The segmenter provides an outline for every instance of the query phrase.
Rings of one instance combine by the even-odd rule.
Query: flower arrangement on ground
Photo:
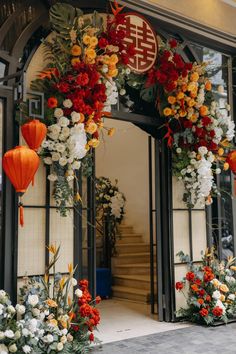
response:
[[[45,273],[44,277],[25,278],[24,284],[20,289],[20,298],[21,302],[14,307],[12,306],[8,296],[4,291],[0,291],[0,351],[2,354],[15,352],[20,354],[27,353],[47,353],[51,354],[59,352],[64,354],[71,353],[75,353],[82,354],[87,352],[90,346],[90,343],[96,341],[93,332],[100,320],[99,312],[95,307],[96,303],[101,302],[99,296],[93,301],[88,289],[88,280],[82,280],[78,283],[73,276],[74,270],[71,264],[68,267],[68,276],[63,276],[59,273],[55,273],[55,267],[59,254],[59,248],[53,245],[48,248],[51,254],[51,261]]]
[[[96,219],[98,224],[102,230],[102,235],[105,229],[110,242],[112,253],[114,253],[117,233],[118,232],[117,227],[123,219],[125,212],[125,202],[126,200],[124,194],[119,191],[118,184],[118,180],[115,180],[114,186],[108,177],[100,177],[96,179],[95,187],[96,195]]]
[[[203,323],[210,325],[219,320],[226,322],[236,314],[236,279],[235,275],[236,269],[235,263],[236,259],[231,257],[226,261],[219,261],[214,255],[214,249],[209,250],[207,249],[202,259],[202,263],[199,265],[195,265],[189,261],[189,257],[180,252],[179,254],[181,261],[185,262],[187,261],[189,265],[189,270],[183,280],[176,283],[176,289],[182,292],[186,297],[184,290],[187,285],[188,293],[186,298],[187,304],[187,308],[182,308],[178,311],[178,315],[184,317],[193,322]]]

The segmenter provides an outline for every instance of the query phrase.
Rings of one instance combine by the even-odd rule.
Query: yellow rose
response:
[[[95,139],[91,139],[88,143],[89,146],[95,148],[99,146],[100,142],[99,140],[94,138]]]
[[[90,122],[86,128],[86,132],[92,135],[93,134],[97,131],[97,124],[94,122]]]
[[[74,56],[80,56],[82,51],[80,46],[78,45],[73,45],[73,47],[71,49],[71,54]]]
[[[169,96],[168,99],[168,103],[173,104],[175,104],[176,100],[177,99],[173,96]]]
[[[199,80],[199,74],[196,72],[195,72],[191,74],[190,79],[191,81],[196,82]]]
[[[179,113],[180,117],[185,117],[187,114],[188,113],[184,110],[179,110]]]
[[[194,99],[190,99],[189,101],[188,99],[188,105],[189,107],[193,107],[195,104],[195,100]]]
[[[222,295],[221,294],[220,299],[223,303],[225,301],[225,297],[226,296]]]
[[[92,47],[96,47],[98,43],[98,39],[94,36],[90,38],[90,43],[88,44]]]
[[[83,38],[83,43],[86,45],[90,45],[90,38],[92,38],[88,35],[84,35]]]
[[[59,324],[58,323],[56,319],[52,319],[48,321],[51,326],[55,327]]]
[[[55,301],[51,299],[48,299],[45,301],[48,306],[54,308],[56,308],[58,305]]]
[[[105,55],[101,57],[102,62],[105,64],[109,64],[110,62],[110,57],[107,55]]]
[[[191,92],[195,90],[196,90],[196,83],[194,82],[190,82],[187,87],[187,90]]]
[[[89,47],[86,51],[86,56],[89,57],[87,58],[92,60],[96,58],[96,53],[94,49],[90,48]]]
[[[177,99],[180,100],[184,98],[184,93],[183,92],[179,92],[177,95]]]
[[[198,118],[195,114],[193,114],[190,119],[193,123],[197,122]]]
[[[109,61],[111,65],[112,64],[117,64],[118,62],[118,56],[116,54],[112,54]]]
[[[80,59],[77,57],[73,58],[71,60],[71,65],[74,66],[79,63],[80,63]]]
[[[219,288],[221,291],[225,293],[229,291],[229,289],[225,284],[221,284]]]
[[[118,69],[113,69],[108,71],[108,76],[112,77],[116,77],[118,74]]]
[[[212,283],[216,289],[217,288],[220,286],[220,283],[218,279],[214,279],[213,278]]]
[[[168,107],[167,107],[163,110],[163,114],[166,116],[170,116],[172,114],[172,110]]]

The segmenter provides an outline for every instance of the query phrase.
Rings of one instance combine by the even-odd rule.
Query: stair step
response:
[[[130,234],[132,235],[127,235],[127,236],[122,234],[122,235],[119,239],[119,236],[118,236],[116,245],[131,243],[138,243],[142,242],[142,236],[140,235],[136,235]]]
[[[113,293],[113,297],[117,298],[126,299],[143,303],[147,303],[149,300],[150,296],[150,292],[147,290],[139,289],[130,287],[115,285],[112,287]]]
[[[113,269],[113,274],[116,275],[149,275],[150,273],[150,263],[135,263],[131,264],[117,264]]]
[[[148,275],[115,275],[113,278],[114,285],[123,286],[128,287],[135,288],[139,289],[141,286],[141,288],[146,290],[150,290],[150,276]]]
[[[122,232],[131,232],[132,234],[133,230],[133,227],[132,226],[120,225],[119,227],[118,225],[118,230]]]
[[[143,243],[128,243],[126,244],[117,244],[116,246],[116,250],[118,254],[118,256],[121,254],[126,254],[142,252],[148,252],[150,248],[150,245]]]
[[[148,252],[141,252],[137,253],[122,253],[115,257],[112,257],[112,264],[115,266],[122,264],[141,263],[147,263],[150,259],[150,253]]]

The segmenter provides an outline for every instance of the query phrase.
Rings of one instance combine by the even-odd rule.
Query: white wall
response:
[[[148,215],[149,211],[148,198],[148,138],[148,134],[143,131],[132,124],[111,119],[105,119],[105,126],[110,127],[114,127],[116,131],[113,137],[109,137],[104,133],[104,140],[96,150],[96,177],[103,176],[110,178],[113,183],[117,178],[120,191],[124,193],[127,200],[126,205],[126,210],[125,223],[133,226],[136,232],[142,233],[148,242],[149,236],[149,226]]]

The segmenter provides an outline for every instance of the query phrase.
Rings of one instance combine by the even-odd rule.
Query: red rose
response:
[[[89,77],[87,73],[81,73],[77,76],[76,83],[81,86],[85,86],[87,85],[89,81]]]
[[[89,339],[91,342],[94,341],[94,334],[92,332],[89,336]]]
[[[204,308],[202,308],[199,312],[199,313],[202,317],[206,317],[208,314],[208,310]]]
[[[164,50],[162,55],[162,59],[165,59],[167,62],[169,58],[170,58],[171,54],[171,52],[167,50]]]
[[[223,309],[218,306],[216,306],[212,311],[213,315],[217,317],[221,317],[223,314]]]
[[[53,108],[57,107],[58,103],[57,99],[55,97],[51,97],[47,100],[47,104],[49,108]]]
[[[177,40],[173,39],[170,39],[169,42],[170,47],[172,48],[176,48],[178,44]]]
[[[64,93],[66,93],[70,91],[70,85],[66,82],[61,82],[57,84],[56,83],[56,88],[57,88],[59,92]]]
[[[109,44],[106,38],[100,38],[98,42],[99,49],[100,48],[104,49],[108,44]]]
[[[208,150],[213,151],[217,150],[218,149],[218,145],[212,141],[211,141],[208,146]]]
[[[89,285],[88,280],[84,279],[82,280],[80,280],[79,283],[79,287],[82,288],[88,288],[88,283]]]
[[[206,272],[204,276],[204,280],[205,282],[209,282],[214,279],[214,274],[211,272]]]
[[[204,288],[203,290],[202,288],[199,292],[200,297],[201,296],[204,296],[205,292]]]
[[[186,120],[183,122],[184,128],[192,128],[193,127],[193,123],[189,120]]]
[[[97,305],[98,304],[101,302],[101,297],[99,296],[97,296],[95,300]]]
[[[195,277],[195,274],[192,272],[188,272],[186,275],[186,279],[189,281],[193,281]]]
[[[165,86],[165,90],[168,92],[172,92],[176,87],[177,86],[176,82],[168,82]]]
[[[209,131],[209,136],[212,138],[216,137],[215,136],[215,132],[216,131],[213,130]]]
[[[185,69],[189,71],[191,71],[193,66],[193,64],[191,63],[185,63]]]
[[[181,282],[176,282],[176,286],[175,284],[176,290],[182,290],[184,286],[185,285]]]
[[[211,301],[211,296],[209,295],[206,296],[206,301],[209,302]]]
[[[201,280],[199,279],[195,279],[194,282],[195,284],[200,285],[201,285]]]
[[[210,117],[206,116],[204,117],[203,117],[201,121],[203,126],[206,126],[212,123],[210,122],[212,121]]]
[[[167,80],[167,76],[164,72],[163,74],[160,70],[157,70],[156,75],[156,77],[158,81],[160,84],[164,84]]]
[[[91,306],[87,304],[82,304],[84,305],[81,305],[80,309],[80,313],[82,317],[89,317],[91,315],[92,311],[92,310]]]

